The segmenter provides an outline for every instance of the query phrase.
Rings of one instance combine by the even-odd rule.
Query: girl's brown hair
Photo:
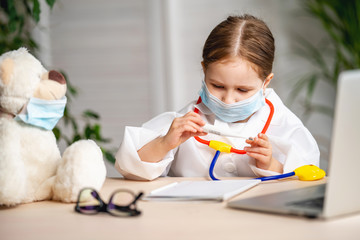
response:
[[[265,79],[272,71],[272,64],[273,66],[275,48],[273,35],[265,23],[261,20],[248,14],[240,16],[230,16],[214,28],[208,37],[204,45],[203,52],[203,63],[205,68],[207,68],[209,64],[231,57],[239,57],[251,63],[252,66],[258,74],[260,78]]]

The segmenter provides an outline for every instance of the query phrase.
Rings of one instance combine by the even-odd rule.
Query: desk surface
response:
[[[298,239],[360,239],[360,214],[348,216],[327,221],[321,220],[311,220],[299,217],[277,215],[231,209],[226,207],[226,202],[154,202],[142,201],[138,202],[138,207],[142,212],[142,216],[130,218],[117,218],[105,213],[89,216],[82,215],[74,212],[74,204],[68,204],[48,201],[26,204],[8,209],[0,208],[0,235],[2,240],[30,239],[118,239],[122,240],[131,239],[165,239],[169,240],[178,239],[217,239],[287,239],[291,240]],[[111,179],[107,178],[100,194],[105,201],[115,189],[122,188],[130,189],[135,192],[142,191],[146,193],[174,181],[189,180],[188,178],[162,178],[149,182],[132,181],[120,179]],[[324,180],[313,182],[303,182],[296,180],[283,180],[279,181],[265,182],[233,198],[244,198],[294,188],[298,188],[323,183]]]

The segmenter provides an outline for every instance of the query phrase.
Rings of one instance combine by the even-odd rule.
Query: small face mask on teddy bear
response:
[[[67,100],[66,96],[65,96],[58,100],[45,100],[32,97],[24,108],[15,118],[16,120],[48,130],[52,130],[60,119],[62,118],[66,104]]]

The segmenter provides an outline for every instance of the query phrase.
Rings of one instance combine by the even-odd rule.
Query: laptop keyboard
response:
[[[320,209],[323,208],[324,201],[324,197],[318,197],[320,198],[309,199],[300,201],[290,202],[289,205],[301,207],[308,208]]]

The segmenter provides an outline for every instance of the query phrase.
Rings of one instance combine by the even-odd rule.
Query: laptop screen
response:
[[[343,72],[339,75],[335,111],[332,137],[331,141],[330,158],[328,174],[328,182],[326,192],[324,216],[327,217],[345,213],[353,212],[360,209],[360,205],[358,200],[360,197],[360,189],[358,185],[360,181],[358,177],[360,169],[360,156],[358,152],[360,149],[360,106],[358,106],[360,102],[360,70],[351,70]]]

